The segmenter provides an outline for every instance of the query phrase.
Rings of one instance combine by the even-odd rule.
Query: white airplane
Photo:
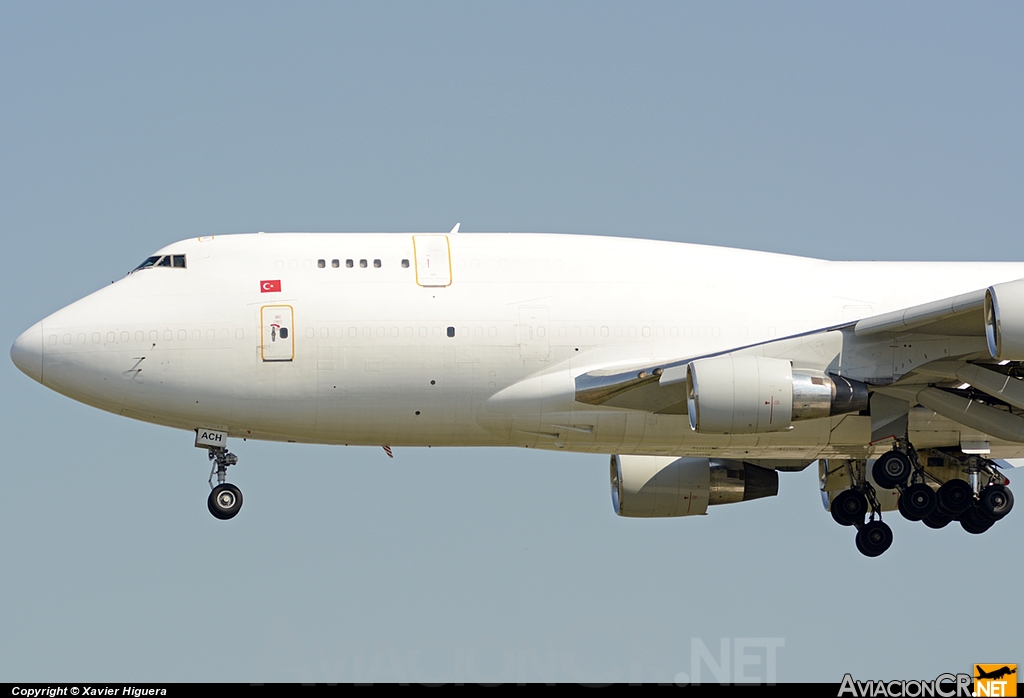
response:
[[[885,552],[893,538],[881,512],[893,510],[936,529],[956,520],[970,533],[982,533],[1009,512],[1014,499],[999,468],[1024,454],[1024,263],[930,263],[834,262],[768,253],[635,239],[541,234],[458,234],[439,234],[243,234],[182,240],[155,253],[122,279],[48,316],[18,337],[11,350],[12,361],[29,377],[75,400],[136,419],[192,431],[213,464],[208,510],[222,520],[237,515],[243,495],[225,476],[237,459],[227,448],[228,438],[335,444],[399,446],[517,446],[610,454],[613,508],[620,516],[655,517],[705,514],[708,506],[776,495],[779,471],[798,471],[818,460],[823,499],[837,522],[857,528],[856,547],[870,557]]]

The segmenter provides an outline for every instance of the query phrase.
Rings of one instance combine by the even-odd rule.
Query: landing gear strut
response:
[[[226,472],[228,467],[237,463],[238,458],[224,447],[210,447],[208,452],[209,458],[213,464],[209,480],[211,490],[208,500],[208,508],[211,514],[218,519],[225,520],[233,518],[240,510],[243,500],[241,491],[234,485],[226,482]],[[217,485],[213,486],[213,478],[216,473]]]
[[[870,557],[876,557],[888,550],[893,541],[893,534],[891,528],[882,521],[881,510],[874,488],[866,481],[863,485],[865,497],[871,510],[867,524],[860,522],[856,525],[858,530],[855,540],[856,547],[864,555]]]
[[[958,482],[957,491],[951,490],[947,499],[952,499],[952,493],[965,493],[968,499],[962,506],[962,510],[957,517],[963,529],[972,534],[984,533],[1011,510],[1013,505],[1013,496],[1011,491],[1001,482],[994,469],[992,462],[986,459],[971,457],[967,463],[967,470],[970,480],[970,484],[960,480],[946,482],[939,491],[941,497],[943,488],[952,487],[954,482]]]
[[[846,461],[845,468],[850,487],[838,493],[831,501],[830,509],[833,519],[842,526],[854,526],[857,530],[855,541],[858,550],[866,556],[875,557],[885,552],[893,543],[893,535],[890,527],[882,521],[881,508],[874,488],[866,477],[866,463],[862,461]],[[900,462],[894,461],[893,469],[903,468]],[[872,472],[877,481],[876,470]],[[905,477],[910,476],[909,469]],[[868,516],[867,523],[864,516]]]

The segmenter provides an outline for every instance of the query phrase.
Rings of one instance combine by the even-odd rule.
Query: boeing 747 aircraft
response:
[[[780,472],[799,471],[817,461],[823,499],[837,523],[855,528],[857,549],[871,557],[886,551],[893,539],[882,513],[897,509],[904,517],[938,529],[955,520],[968,532],[981,534],[1012,509],[1013,498],[1001,469],[1024,451],[1024,263],[934,263],[834,262],[776,254],[647,240],[548,234],[459,234],[443,234],[244,234],[186,239],[158,251],[120,280],[48,316],[20,335],[10,351],[14,363],[29,377],[70,398],[128,417],[190,431],[213,464],[208,510],[222,520],[238,514],[242,492],[226,478],[236,461],[226,442],[239,438],[315,443],[388,446],[515,446],[608,454],[614,512],[625,517],[666,517],[705,514],[709,506],[776,495]]]

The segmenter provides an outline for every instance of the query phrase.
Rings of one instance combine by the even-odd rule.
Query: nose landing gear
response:
[[[227,433],[206,429],[197,429],[196,434],[196,447],[207,449],[209,460],[213,463],[208,481],[212,490],[207,500],[209,512],[219,520],[233,519],[241,508],[243,500],[242,493],[238,487],[225,481],[228,467],[238,462],[237,456],[226,449]],[[217,484],[212,483],[216,474]]]
[[[224,448],[209,450],[209,458],[214,463],[209,479],[211,490],[208,500],[208,508],[211,514],[218,519],[225,520],[233,518],[241,508],[243,499],[241,491],[234,485],[226,482],[226,468],[237,463],[237,457]],[[218,483],[215,487],[212,482],[215,472]]]

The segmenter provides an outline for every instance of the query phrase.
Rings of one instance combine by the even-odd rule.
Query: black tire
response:
[[[235,485],[224,483],[214,487],[208,498],[208,509],[213,516],[221,520],[227,520],[233,518],[239,511],[242,505],[242,493]]]
[[[872,468],[872,474],[876,483],[883,489],[893,489],[907,482],[913,470],[909,457],[898,451],[889,451],[876,460]]]
[[[889,526],[880,520],[868,522],[859,530],[856,539],[856,546],[861,553],[869,557],[876,557],[887,551],[893,541],[893,535]]]
[[[973,491],[968,482],[958,479],[952,479],[943,484],[939,489],[937,495],[939,508],[945,513],[956,519],[974,504]]]
[[[952,522],[953,518],[945,513],[936,508],[932,513],[922,519],[923,523],[930,528],[935,529],[940,529]]]
[[[855,545],[857,549],[862,555],[870,557],[874,557],[864,546],[859,530],[855,538]]]
[[[925,483],[916,483],[906,488],[901,495],[898,502],[899,511],[907,519],[913,521],[923,520],[935,510],[937,503],[937,498],[934,491]]]
[[[841,525],[848,526],[862,523],[867,509],[867,501],[865,496],[862,492],[847,489],[836,495],[831,504],[830,511],[834,520]]]
[[[1013,496],[1011,491],[1003,485],[997,484],[986,486],[981,490],[979,500],[979,505],[985,516],[993,521],[998,521],[1007,515],[1013,507]]]
[[[962,527],[966,532],[973,534],[980,534],[985,532],[994,525],[994,521],[986,517],[984,513],[976,506],[972,506],[961,515],[959,520]]]
[[[900,496],[897,502],[897,508],[900,514],[908,521],[917,521],[921,518],[916,517],[914,513],[906,508],[906,500],[904,496]]]

